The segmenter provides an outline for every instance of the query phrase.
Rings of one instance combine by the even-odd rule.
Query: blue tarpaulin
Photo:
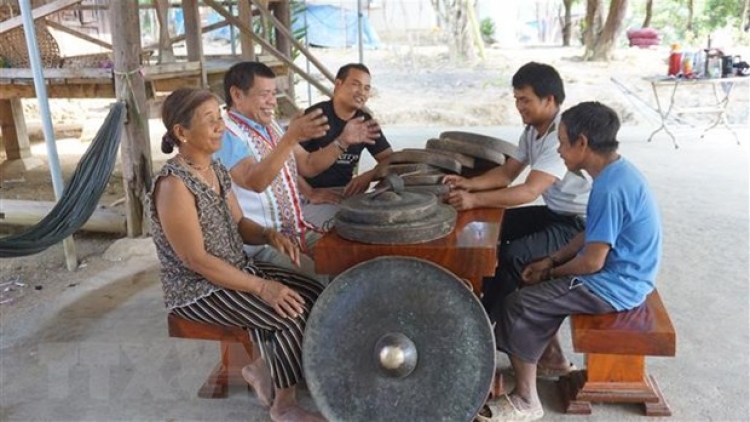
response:
[[[295,32],[307,25],[308,44],[313,46],[339,48],[358,45],[358,24],[356,11],[352,11],[331,5],[307,5],[306,10],[296,14],[292,22],[292,27]],[[375,49],[380,48],[380,42],[367,17],[362,16],[362,39],[364,47]]]
[[[357,12],[330,5],[307,5],[305,9],[295,13],[292,19],[292,34],[298,33],[307,25],[307,44],[312,46],[336,48],[350,47],[358,45],[358,31]],[[371,49],[376,49],[380,47],[380,42],[367,17],[362,16],[362,31],[363,47]],[[178,9],[174,15],[175,33],[180,34],[184,33],[184,23],[182,10]],[[229,27],[224,27],[210,32],[212,38],[230,40],[230,34]],[[207,19],[209,24],[221,21],[223,17],[212,10]]]

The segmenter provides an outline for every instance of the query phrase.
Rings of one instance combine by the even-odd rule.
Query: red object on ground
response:
[[[652,28],[641,28],[637,29],[631,29],[627,31],[626,35],[628,38],[630,46],[635,46],[643,48],[649,47],[655,45],[659,45],[661,40],[658,31]]]

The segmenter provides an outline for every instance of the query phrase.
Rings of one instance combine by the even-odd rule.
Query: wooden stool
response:
[[[243,367],[249,364],[254,360],[252,343],[248,331],[238,327],[221,326],[189,320],[170,313],[168,317],[168,328],[170,337],[221,341],[221,357],[218,363],[198,392],[198,396],[202,398],[227,398],[229,384],[250,387],[242,376],[241,371]]]
[[[571,329],[573,345],[576,352],[585,353],[586,370],[576,371],[565,377],[561,377],[559,383],[565,404],[566,412],[577,414],[591,414],[591,402],[618,402],[643,403],[647,416],[671,416],[671,411],[660,390],[654,377],[647,374],[645,368],[645,356],[676,356],[676,336],[674,328],[658,292],[654,290],[643,305],[630,311],[598,315],[587,315],[579,314],[571,316]]]

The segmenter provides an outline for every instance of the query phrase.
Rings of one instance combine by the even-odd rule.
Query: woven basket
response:
[[[17,68],[30,68],[29,56],[23,27],[21,26],[1,34],[2,40],[0,43],[0,56],[4,57],[5,61],[10,67]],[[43,67],[60,67],[62,64],[59,47],[56,40],[48,30],[44,19],[37,19],[34,24],[37,41]],[[0,7],[0,21],[4,21],[20,14],[16,6],[6,4]]]

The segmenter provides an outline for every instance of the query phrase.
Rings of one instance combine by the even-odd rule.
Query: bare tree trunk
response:
[[[587,60],[589,52],[593,47],[600,34],[601,28],[602,0],[587,0],[587,10],[585,18],[586,27],[583,36],[583,43],[585,47],[584,60]]]
[[[740,26],[740,31],[748,32],[750,28],[750,0],[744,0],[743,11]]]
[[[573,0],[563,0],[564,10],[565,8],[564,15],[562,33],[563,42],[563,46],[570,46],[570,42],[572,30],[572,15],[571,11],[572,5]]]
[[[588,61],[598,61],[609,60],[615,45],[615,39],[618,34],[627,9],[627,0],[611,0],[608,16],[602,32],[591,46],[587,45],[584,55],[584,59]]]
[[[653,0],[647,0],[646,5],[646,15],[643,23],[642,26],[644,28],[650,27],[653,11]]]
[[[693,32],[693,24],[694,8],[694,4],[693,0],[687,0],[688,10],[687,28],[686,26],[687,31]]]
[[[449,54],[451,61],[456,62],[474,58],[474,52],[468,17],[468,8],[473,6],[474,0],[430,0],[438,18],[438,23],[442,29],[447,38],[449,49]]]

